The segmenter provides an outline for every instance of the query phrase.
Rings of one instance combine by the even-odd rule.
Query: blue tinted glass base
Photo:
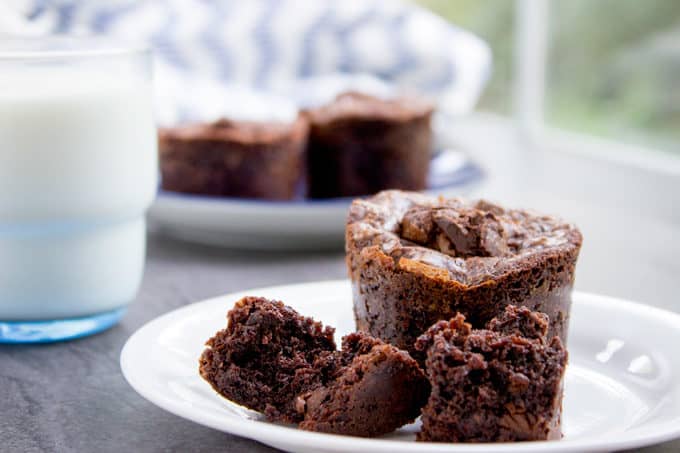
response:
[[[98,333],[109,328],[117,323],[125,313],[127,308],[123,307],[110,311],[85,317],[56,320],[40,321],[0,321],[0,343],[45,343],[75,339]]]

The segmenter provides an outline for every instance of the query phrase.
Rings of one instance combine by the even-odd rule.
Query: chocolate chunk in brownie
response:
[[[342,350],[337,351],[333,339],[333,329],[300,315],[294,310],[278,302],[261,298],[247,297],[237,302],[228,315],[229,326],[211,338],[200,360],[200,373],[218,393],[235,402],[265,414],[269,420],[300,424],[301,429],[357,436],[375,436],[387,433],[415,419],[428,398],[429,384],[418,364],[405,352],[363,333],[354,333],[343,338]]]
[[[434,241],[435,226],[433,218],[433,210],[425,206],[414,206],[404,213],[401,225],[401,232],[400,236],[405,239],[409,240],[418,244],[430,244]]]
[[[547,341],[547,316],[509,305],[504,313],[489,322],[486,329],[474,330],[461,314],[448,321],[439,321],[417,340],[416,349],[427,352],[426,371],[432,387],[430,398],[422,413],[422,429],[417,436],[418,441],[452,442],[491,442],[557,439],[561,437],[560,427],[563,378],[567,361],[567,352],[557,336]]]
[[[312,391],[298,397],[298,409],[306,414],[300,428],[308,430],[366,437],[372,437],[390,432],[403,425],[414,421],[427,399],[429,392],[429,386],[423,373],[416,362],[405,352],[363,333],[353,333],[343,339],[342,351],[346,364],[338,378]]]
[[[416,243],[439,251],[445,254],[456,257],[467,257],[504,256],[509,252],[503,227],[493,211],[480,209],[486,205],[478,204],[474,208],[460,206],[450,207],[444,206],[436,207],[415,206],[404,213],[401,228],[401,237]]]

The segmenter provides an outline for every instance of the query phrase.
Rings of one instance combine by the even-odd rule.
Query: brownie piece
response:
[[[563,380],[567,361],[567,352],[558,336],[547,341],[548,317],[523,307],[508,306],[500,316],[491,320],[484,330],[474,330],[460,313],[449,321],[439,321],[417,340],[416,348],[427,353],[426,368],[432,390],[429,400],[422,412],[422,428],[416,439],[420,441],[447,442],[492,442],[561,439],[561,411]]]
[[[342,350],[338,351],[333,340],[334,329],[302,316],[280,302],[254,297],[247,297],[237,302],[228,315],[228,326],[208,341],[199,363],[200,374],[221,395],[239,404],[264,413],[269,420],[300,424],[301,429],[357,436],[375,436],[387,433],[414,420],[427,400],[429,385],[423,372],[409,354],[364,333],[351,334],[343,338]]]
[[[289,200],[301,193],[305,175],[305,153],[308,125],[304,117],[300,116],[292,123],[232,121],[224,119],[215,122],[186,125],[159,130],[159,153],[163,190],[196,194],[278,200]]]
[[[549,336],[557,336],[566,341],[575,267],[582,241],[581,235],[577,228],[556,218],[516,209],[506,209],[486,201],[470,201],[430,197],[421,194],[398,191],[385,191],[370,198],[354,201],[350,208],[346,230],[346,259],[353,288],[354,309],[357,328],[406,350],[422,363],[424,356],[413,348],[418,336],[437,321],[450,319],[460,311],[474,328],[483,328],[488,321],[502,313],[508,304],[528,307],[532,310],[546,313],[550,317]]]
[[[303,419],[294,405],[294,396],[305,392],[321,384],[326,375],[332,375],[339,366],[340,357],[336,354],[336,345],[333,338],[334,329],[306,317],[300,316],[296,311],[280,302],[256,297],[245,297],[237,302],[228,315],[228,324],[226,329],[219,332],[207,342],[207,347],[200,359],[200,374],[221,395],[237,403],[265,414],[269,420],[293,423]]]
[[[429,395],[429,386],[421,369],[408,353],[371,337],[364,333],[353,333],[343,339],[342,351],[346,365],[340,372],[336,379],[305,394],[301,395],[297,399],[299,410],[306,414],[300,428],[307,430],[366,437],[372,437],[388,433],[405,424],[413,422],[419,414]]]
[[[340,95],[330,104],[305,112],[310,122],[308,149],[308,169],[309,195],[313,198],[346,197],[372,194],[384,189],[423,190],[426,186],[431,154],[432,133],[430,124],[433,106],[424,100],[415,98],[381,99],[354,92],[348,92]]]

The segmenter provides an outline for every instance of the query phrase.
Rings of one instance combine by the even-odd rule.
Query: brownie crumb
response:
[[[497,317],[492,319],[487,325],[488,329],[505,335],[513,335],[513,334],[532,339],[541,339],[547,337],[549,322],[547,314],[537,312],[533,312],[525,307],[508,306],[502,314]]]
[[[491,442],[557,439],[561,437],[561,410],[563,378],[567,361],[567,352],[558,337],[547,340],[546,335],[548,323],[545,314],[532,312],[527,309],[508,306],[503,314],[491,320],[484,329],[475,330],[460,313],[449,321],[439,321],[418,338],[415,349],[427,352],[426,367],[432,390],[427,404],[422,410],[422,429],[417,436],[418,441],[451,442]]]

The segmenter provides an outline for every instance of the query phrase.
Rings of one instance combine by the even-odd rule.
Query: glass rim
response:
[[[60,60],[131,56],[151,53],[151,47],[146,43],[96,35],[56,35],[34,36],[21,36],[0,34],[0,61],[7,60]]]

